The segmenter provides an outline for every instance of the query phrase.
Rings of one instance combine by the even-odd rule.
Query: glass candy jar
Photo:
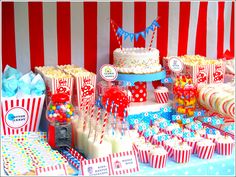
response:
[[[53,95],[51,100],[47,107],[46,116],[47,120],[49,121],[48,134],[48,142],[50,146],[54,149],[56,149],[65,146],[73,147],[74,146],[74,142],[72,126],[72,120],[74,117],[74,108],[70,101],[69,100],[69,96],[65,94],[61,93],[59,93]]]
[[[173,89],[174,97],[174,107],[177,113],[186,115],[189,117],[193,116],[196,108],[197,96],[197,89],[196,85],[193,84],[192,79],[190,76],[180,75],[182,76],[177,76],[177,77],[175,81]]]

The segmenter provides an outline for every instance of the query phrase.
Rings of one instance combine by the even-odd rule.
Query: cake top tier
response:
[[[125,55],[123,54],[132,55],[140,55],[138,56],[142,55],[153,54],[158,54],[159,56],[159,51],[155,48],[151,48],[151,50],[150,50],[146,48],[142,48],[136,47],[138,48],[121,48],[123,49],[118,48],[114,50],[114,54],[120,54]]]

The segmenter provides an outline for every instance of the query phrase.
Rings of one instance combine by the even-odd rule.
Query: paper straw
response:
[[[115,27],[113,20],[111,20],[112,27],[114,32],[116,36],[117,41],[120,48],[122,51],[122,46],[120,42],[119,38],[116,32]]]
[[[108,103],[109,99],[108,98],[105,106],[105,113],[103,123],[101,135],[100,140],[100,144],[102,144],[104,136],[105,129],[107,121],[108,115],[107,109],[108,105]]]
[[[101,107],[98,107],[96,121],[96,126],[95,130],[94,141],[92,142],[95,142],[96,135],[97,131],[98,123],[100,119],[101,111]]]
[[[154,38],[157,28],[158,27],[155,27],[153,33],[152,32],[152,36],[148,50],[150,51],[153,43]]]
[[[94,114],[95,104],[92,104],[90,114],[90,123],[89,130],[88,139],[90,136],[92,127],[92,123],[93,119],[92,121]]]
[[[118,105],[116,103],[115,107],[114,116],[114,126],[112,130],[112,134],[114,137],[115,132],[116,122],[117,113]]]
[[[86,108],[84,118],[83,127],[83,131],[85,131],[86,127],[86,119],[88,112],[88,106],[89,108],[88,104],[89,102],[87,100],[86,104]]]

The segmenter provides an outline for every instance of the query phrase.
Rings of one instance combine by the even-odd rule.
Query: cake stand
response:
[[[134,87],[134,83],[137,82],[148,82],[160,80],[166,78],[166,72],[167,71],[163,70],[162,71],[154,73],[148,74],[124,74],[118,73],[118,75],[117,80],[124,81],[129,81],[132,87],[133,85]]]

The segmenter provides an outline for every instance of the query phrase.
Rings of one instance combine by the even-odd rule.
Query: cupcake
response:
[[[214,141],[207,139],[203,139],[197,142],[197,154],[199,158],[204,159],[211,159],[213,155],[215,148],[215,143],[212,142]]]
[[[178,123],[171,123],[170,125],[165,128],[164,132],[170,135],[172,134],[172,130],[174,130],[180,128],[180,127]]]
[[[162,136],[166,135],[166,134],[162,132],[160,133],[159,133],[155,135],[154,135],[152,139],[153,139],[152,144],[155,145],[159,145],[157,146],[162,145],[163,146],[165,141],[167,140],[163,140],[159,141],[159,138]]]
[[[171,157],[173,156],[173,147],[178,145],[183,141],[180,140],[176,137],[173,138],[168,140],[167,139],[164,143],[164,147],[168,153],[168,156]]]
[[[196,129],[196,133],[197,133],[202,137],[206,138],[206,128],[204,126],[204,128],[197,130]]]
[[[154,90],[154,94],[156,102],[159,103],[163,104],[168,102],[169,98],[169,94],[168,89],[167,87],[158,87],[158,88]]]
[[[185,138],[185,143],[186,141],[188,145],[192,147],[192,154],[198,153],[197,152],[197,147],[196,149],[197,145],[197,142],[203,139],[200,135],[196,133],[194,137],[190,137],[186,139]]]
[[[216,139],[216,150],[218,154],[223,155],[231,155],[234,147],[234,140],[229,136],[221,136],[223,137],[218,137],[220,138]]]
[[[191,154],[191,148],[192,150],[191,146],[189,146],[186,142],[182,142],[184,143],[181,143],[173,147],[173,154],[174,160],[178,163],[185,163],[189,162]]]
[[[138,153],[139,159],[141,163],[149,163],[149,157],[151,149],[153,149],[154,146],[150,143],[145,143],[143,144],[138,146]]]
[[[151,167],[156,168],[164,168],[166,166],[167,156],[167,152],[164,148],[163,146],[158,146],[160,147],[154,148],[150,151],[150,162],[149,162]]]
[[[213,141],[214,144],[215,142],[215,140],[223,136],[221,135],[220,131],[216,130],[215,129],[215,134],[206,134],[207,139],[209,139]]]

